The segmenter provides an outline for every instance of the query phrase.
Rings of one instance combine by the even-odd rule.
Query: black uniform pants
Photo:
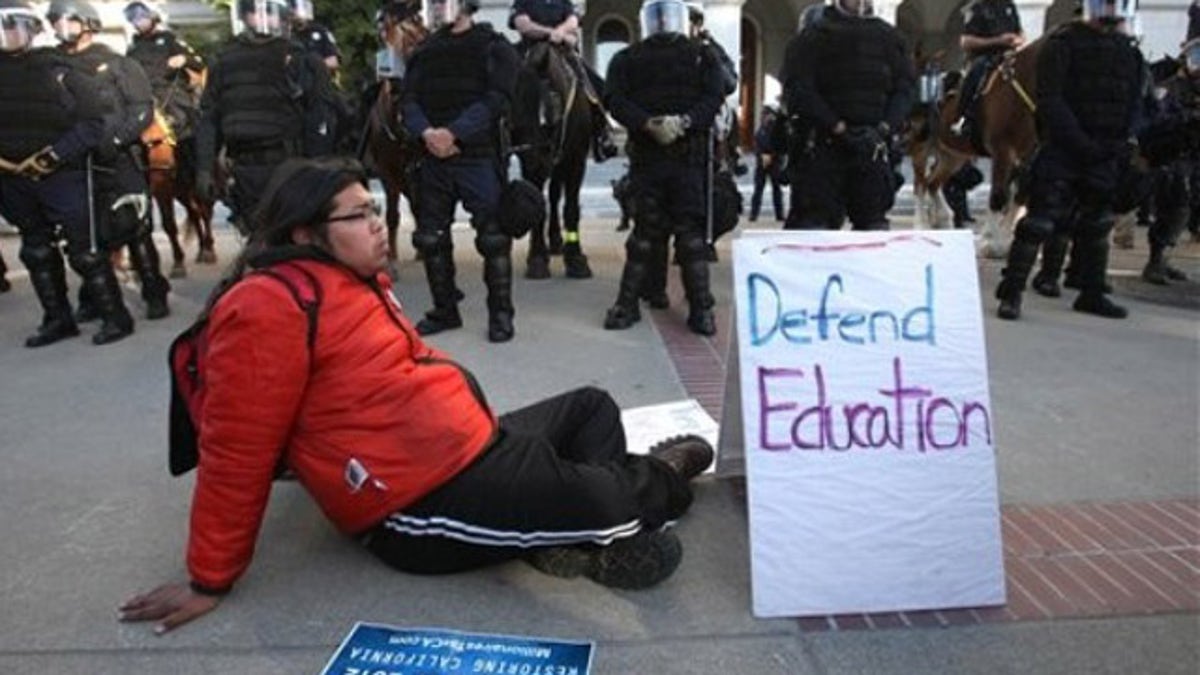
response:
[[[444,485],[405,509],[394,513],[364,536],[366,546],[388,565],[406,572],[429,574],[453,573],[514,559],[533,548],[585,544],[607,544],[646,529],[656,529],[682,515],[693,500],[689,486],[674,470],[656,458],[627,454],[619,407],[607,392],[589,386],[565,393],[501,416],[499,438],[478,459]]]
[[[66,240],[69,254],[75,255],[86,253],[92,248],[91,221],[89,214],[86,175],[82,170],[64,169],[36,181],[9,175],[0,175],[0,203],[4,204],[5,218],[20,229],[22,248],[48,249],[58,242],[57,230],[61,227],[61,236]]]
[[[844,218],[849,217],[854,230],[885,230],[890,226],[886,215],[894,200],[893,177],[886,153],[879,157],[869,156],[854,150],[840,139],[818,140],[809,156],[800,163],[792,183],[794,199],[793,208],[799,211],[799,217],[795,219],[794,229],[840,229]]]
[[[771,186],[772,200],[776,221],[784,219],[781,179],[778,156],[772,156],[769,164],[765,164],[763,154],[756,154],[756,159],[754,173],[754,187],[751,200],[750,220],[754,221],[758,217],[761,207],[764,189],[768,180]]]
[[[1180,234],[1197,220],[1200,202],[1200,160],[1180,159],[1156,171],[1154,198],[1155,217],[1149,229],[1148,235],[1150,247],[1161,249],[1175,246]]]

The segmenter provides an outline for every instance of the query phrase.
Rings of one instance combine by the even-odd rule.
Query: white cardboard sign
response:
[[[990,403],[978,279],[970,232],[776,232],[745,235],[734,243],[735,290],[748,487],[753,609],[760,618],[1003,605],[1005,593],[994,449],[995,422]]]

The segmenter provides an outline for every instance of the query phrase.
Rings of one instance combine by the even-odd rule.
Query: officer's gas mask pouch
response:
[[[42,23],[37,16],[26,10],[0,10],[0,51],[7,52],[18,52],[23,51],[31,46],[35,36],[42,31]]]

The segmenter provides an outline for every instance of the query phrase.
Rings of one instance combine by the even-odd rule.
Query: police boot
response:
[[[955,229],[962,229],[975,222],[970,213],[969,208],[966,191],[952,183],[948,183],[943,187],[942,192],[947,204],[951,210],[953,215],[953,225]]]
[[[72,317],[68,299],[64,267],[61,256],[58,251],[47,247],[31,254],[26,250],[22,250],[21,258],[29,272],[30,280],[44,312],[43,320],[36,333],[26,339],[25,346],[29,348],[35,348],[51,344],[63,339],[79,335],[79,330]]]
[[[666,247],[655,246],[651,260],[647,264],[646,271],[641,287],[640,298],[646,302],[652,309],[665,309],[669,307],[670,303],[666,290],[668,270],[667,253]]]
[[[1164,286],[1168,284],[1168,278],[1167,267],[1164,248],[1160,245],[1151,244],[1150,255],[1149,259],[1142,272],[1142,278],[1146,281],[1152,284]]]
[[[1081,291],[1073,306],[1074,310],[1107,318],[1122,319],[1127,318],[1128,312],[1124,307],[1112,302],[1107,296],[1105,277],[1107,269],[1109,244],[1106,231],[1103,236],[1075,240],[1073,264],[1077,267]]]
[[[462,327],[462,322],[457,305],[457,289],[455,283],[455,272],[450,250],[424,250],[423,262],[434,306],[416,326],[418,333],[423,336],[436,334],[444,331]]]
[[[622,272],[617,301],[607,312],[604,323],[604,328],[610,330],[626,330],[641,319],[638,300],[649,273],[649,262],[652,258],[655,245],[649,240],[638,236],[635,228],[635,233],[626,241],[626,262]]]
[[[129,245],[131,264],[141,282],[143,299],[146,305],[146,319],[156,320],[169,316],[169,308],[167,302],[167,295],[170,289],[170,284],[160,271],[160,257],[151,237],[148,232],[133,240]]]
[[[1040,270],[1031,282],[1032,288],[1039,294],[1045,297],[1056,298],[1061,296],[1061,290],[1058,281],[1061,276],[1070,240],[1068,236],[1059,235],[1055,234],[1045,241],[1042,246],[1042,258]]]
[[[88,288],[88,292],[100,313],[102,324],[98,332],[93,335],[92,342],[96,345],[103,345],[118,341],[131,334],[134,329],[134,322],[123,301],[121,290],[111,266],[106,263],[95,267],[84,278],[83,282]]]
[[[512,266],[511,257],[507,255],[493,255],[484,259],[484,280],[487,287],[487,302],[489,318],[488,325],[488,340],[495,343],[506,342],[512,339],[515,333],[513,318],[515,312],[512,299]]]
[[[77,324],[86,324],[100,319],[100,313],[94,302],[92,301],[90,293],[86,285],[81,285],[77,295],[77,303],[74,315],[74,319]]]
[[[713,336],[716,332],[715,316],[712,309],[715,301],[709,290],[709,273],[707,260],[702,258],[690,260],[681,264],[681,274],[686,296],[689,304],[689,314],[687,320],[687,325],[692,332],[705,336]]]
[[[11,283],[6,279],[7,267],[2,255],[0,255],[0,293],[5,293],[11,291]]]

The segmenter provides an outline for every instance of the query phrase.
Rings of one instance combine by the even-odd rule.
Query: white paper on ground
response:
[[[628,452],[635,454],[647,454],[654,444],[669,437],[690,434],[701,436],[707,440],[716,448],[719,434],[719,425],[694,398],[623,410],[621,416],[626,435]],[[704,472],[711,473],[715,471],[716,461]]]

